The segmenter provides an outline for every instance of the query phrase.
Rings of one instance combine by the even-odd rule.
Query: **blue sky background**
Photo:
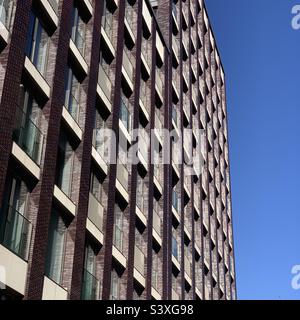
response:
[[[232,181],[233,215],[238,299],[300,299],[300,291],[293,290],[291,286],[291,267],[300,263],[300,124],[300,30],[296,31],[291,28],[292,12],[293,5],[300,4],[300,0],[206,0],[207,8],[217,41],[226,74],[229,124],[229,135]]]

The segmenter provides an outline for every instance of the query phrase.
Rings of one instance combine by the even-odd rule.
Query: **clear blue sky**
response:
[[[300,88],[300,30],[296,31],[291,28],[291,10],[294,4],[300,4],[300,0],[205,0],[226,73],[229,126],[229,137],[231,162],[234,232],[238,299],[300,299],[300,290],[296,291],[291,288],[291,267],[300,263]]]

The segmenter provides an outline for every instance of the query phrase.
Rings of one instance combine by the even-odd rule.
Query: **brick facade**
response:
[[[6,27],[8,38],[1,32],[0,63],[0,200],[2,204],[0,215],[0,265],[7,263],[7,255],[16,262],[10,272],[19,272],[20,278],[14,281],[9,277],[4,297],[10,299],[83,299],[142,299],[225,300],[236,299],[229,162],[228,151],[225,75],[203,0],[129,0],[125,1],[67,0],[12,0],[10,4],[10,22]],[[152,138],[143,161],[132,165],[106,164],[97,144],[99,126],[95,126],[99,113],[105,127],[114,131],[118,141],[124,136],[128,138],[128,129],[143,127],[148,134],[160,127],[178,132],[188,128],[194,130],[191,138],[194,147],[200,137],[196,136],[195,129],[202,129],[205,133],[203,144],[204,170],[199,177],[187,176],[185,164],[172,163],[158,166],[151,164],[151,148],[155,145]],[[38,121],[33,124],[43,138],[41,145],[41,161],[37,162],[30,154],[28,138],[21,143],[14,136],[16,111],[19,106],[20,84],[24,85],[40,108]],[[47,42],[46,67],[44,74],[38,70],[39,56],[35,59],[26,55],[31,13],[37,16],[46,35],[39,40]],[[7,201],[32,229],[32,235],[24,231],[17,244],[9,238],[9,222],[5,214]],[[72,156],[64,158],[64,170],[71,168],[68,178],[69,194],[58,187],[61,139],[64,132],[72,145]],[[7,182],[14,175],[28,186],[25,209],[16,206],[6,195],[12,193]],[[66,229],[57,231],[56,238],[51,239],[54,208],[64,220]],[[102,179],[100,201],[93,193],[90,178],[93,171]],[[66,89],[66,75],[67,65],[73,71],[79,84]],[[51,245],[63,235],[62,257],[59,248],[52,248],[52,256],[50,260]],[[53,273],[61,273],[58,280],[45,273],[49,263]],[[87,258],[87,244],[92,244],[94,255],[92,261]],[[189,143],[184,137],[180,151],[183,158]],[[66,99],[67,90],[72,93],[71,108]],[[82,24],[75,25],[76,7]],[[76,119],[72,114],[74,105],[78,107]],[[160,140],[160,134],[155,131],[155,139]],[[81,38],[85,48],[80,52]],[[123,224],[121,230],[117,230],[117,223]],[[29,129],[31,139],[37,139]],[[169,149],[171,160],[174,150]],[[120,222],[116,222],[121,209]],[[26,246],[28,255],[22,252]],[[84,32],[75,31],[81,27]]]

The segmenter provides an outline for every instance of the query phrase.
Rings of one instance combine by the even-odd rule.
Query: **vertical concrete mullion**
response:
[[[169,156],[170,164],[168,165],[164,165],[164,196],[164,214],[163,221],[164,227],[166,231],[163,238],[163,245],[165,246],[167,262],[167,290],[166,299],[172,299],[172,233],[172,146],[171,144]],[[172,16],[172,4],[169,7],[169,24],[170,28],[169,37],[169,53],[166,52],[165,61],[167,65],[166,78],[165,86],[166,90],[165,118],[165,128],[171,133],[172,127],[172,110],[173,106],[172,95],[172,39],[173,35],[172,30],[172,25],[173,21]]]
[[[225,268],[225,263],[224,254],[225,256],[224,243],[222,238],[222,266],[224,274],[224,296],[226,299],[226,285]],[[218,81],[216,84],[217,92],[218,90],[218,83],[221,83],[220,75],[220,71],[218,72],[216,72],[216,80],[218,76]],[[224,226],[223,221],[223,215],[221,211],[221,223],[222,231]],[[222,202],[221,195],[221,185],[222,187],[221,178],[220,181],[220,186],[219,184],[220,192],[220,200],[218,201]],[[219,168],[220,170],[221,160],[221,153],[219,156]],[[217,115],[220,107],[217,105],[216,107],[217,111]],[[220,142],[220,138],[218,134],[218,143]],[[222,66],[219,66],[219,70],[221,67]],[[220,100],[222,101],[222,97],[219,98],[221,98]],[[220,135],[220,131],[219,129],[219,133]],[[221,86],[220,89],[221,91]],[[223,135],[223,130],[222,133]],[[218,237],[217,240],[218,242]],[[224,146],[223,147],[224,149]],[[223,236],[223,233],[222,234]]]
[[[128,263],[127,266],[127,300],[133,300],[134,282],[133,276],[134,264],[135,237],[136,219],[136,204],[137,172],[137,165],[132,165],[131,178],[130,212],[129,233]],[[134,93],[135,91],[134,102],[133,129],[138,129],[139,125],[139,103],[140,93],[141,71],[141,59],[137,58],[141,56],[142,27],[142,10],[143,2],[142,0],[138,0],[138,12],[137,31],[136,54],[136,59],[135,86]]]
[[[232,254],[234,266],[234,271],[236,270],[235,265],[236,264],[235,259],[234,237],[233,226],[233,216],[231,211],[231,218],[232,238]],[[237,299],[236,286],[236,279],[234,279],[234,284],[232,285],[234,292],[233,294],[231,291],[231,299]],[[229,146],[228,127],[228,114],[226,111],[226,115],[227,133],[227,138],[226,136],[227,142],[228,150],[230,150]],[[230,197],[231,207],[232,209],[232,201],[231,184],[231,180],[230,178],[229,185],[229,193]],[[229,177],[231,177],[230,157],[229,151],[228,153],[228,163],[229,161],[228,167],[229,173]],[[225,98],[226,96],[226,83],[224,80],[224,88]],[[225,105],[227,111],[227,105],[225,100]],[[229,272],[231,271],[230,269]]]
[[[216,226],[216,201],[215,196],[213,200],[214,204],[214,212],[212,216],[211,215],[209,211],[209,225],[210,243],[211,244],[212,238],[212,234],[215,230],[215,234],[217,233],[216,228],[212,231],[211,224],[211,220],[214,221],[215,228]],[[211,249],[212,249],[210,244],[210,259],[211,279],[211,288],[212,300],[214,299],[213,276],[213,253]],[[209,71],[208,73],[210,78],[212,78],[211,73],[212,75],[212,68],[211,53],[212,52],[208,51],[209,57],[208,66],[209,64]],[[208,25],[208,44],[205,44],[205,50],[209,48],[210,48],[210,25]],[[211,110],[212,112],[212,107],[213,103],[212,98],[212,87],[209,88],[210,94],[210,100]],[[213,161],[215,157],[214,142],[214,141],[212,141],[212,153]],[[215,168],[213,168],[213,183],[215,188]],[[209,206],[210,204],[211,197],[210,190],[208,187],[208,192]],[[214,131],[213,122],[213,117],[214,117],[213,113],[211,113],[212,131]],[[217,234],[216,236],[216,253],[217,251]],[[219,282],[217,278],[217,281],[218,286],[219,286]],[[205,75],[205,84],[206,82],[206,73]],[[218,271],[217,273],[217,277],[218,277]],[[211,86],[211,82],[210,80],[210,84]]]
[[[226,215],[227,235],[227,244],[224,244],[228,247],[229,247],[229,225],[228,220]],[[228,268],[229,276],[231,276],[231,271],[230,256],[230,252],[229,248],[228,249],[228,253],[229,259]],[[230,282],[230,299],[232,300],[233,297],[231,279]],[[225,210],[228,216],[228,206],[227,195],[226,197]],[[227,133],[228,136],[228,122],[227,111],[226,113],[226,117],[224,121],[226,121]],[[231,185],[229,185],[229,191],[231,204],[232,204],[231,197]],[[229,175],[230,173],[230,163],[228,158],[228,165]],[[223,85],[224,87],[224,95],[226,98],[225,87],[225,80]],[[228,148],[229,151],[228,137],[227,135],[226,137]],[[227,109],[226,101],[224,99],[223,103],[225,104],[225,108]],[[227,176],[225,171],[225,186],[226,184]],[[234,252],[233,243],[233,238],[232,241],[232,252]],[[225,152],[225,143],[224,145],[224,154]],[[232,214],[231,216],[231,224],[232,222]],[[234,288],[234,289],[236,293],[235,286]],[[222,96],[222,101],[223,99],[223,94]],[[224,158],[225,160],[225,155]]]
[[[172,271],[171,258],[170,251],[171,245],[172,219],[172,209],[171,205],[172,201],[171,194],[171,189],[172,181],[171,177],[172,171],[172,163],[163,165],[164,175],[163,196],[163,200],[164,214],[163,223],[166,224],[166,229],[168,230],[164,236],[163,240],[163,244],[166,248],[167,253],[167,271],[168,276],[166,277],[168,282],[167,287],[167,292],[166,299],[170,299],[171,295],[172,277]],[[165,48],[165,55],[164,59],[165,67],[165,83],[164,90],[165,88],[164,117],[164,128],[171,132],[172,100],[172,57],[171,53],[172,47],[172,34],[173,33],[169,32],[169,46],[168,44],[169,52]],[[171,26],[172,16],[172,8],[173,7],[169,6],[169,26]],[[171,147],[169,153],[169,159],[171,159]]]
[[[223,239],[224,247],[227,247],[228,253],[227,257],[225,257],[226,250],[224,248],[224,263],[226,263],[227,258],[228,260],[228,273],[230,277],[230,255],[229,246],[228,235],[229,237],[228,230],[229,232],[227,214],[228,214],[227,209],[227,200],[225,203],[225,207],[224,211],[226,214],[226,228],[227,238],[225,243]],[[229,295],[231,300],[231,283],[228,289],[227,284],[227,278],[225,273],[225,279],[226,296],[225,296],[227,301],[227,292],[229,289]],[[224,157],[225,151],[225,144],[224,142],[223,149],[223,153],[224,165],[225,163],[225,155]],[[226,187],[226,170],[225,168],[224,177],[225,185]],[[222,93],[221,99],[222,105],[226,102],[224,101],[223,100],[223,95]],[[222,122],[222,131],[224,134],[224,129],[223,124]],[[222,198],[222,187],[221,189],[221,200]],[[223,213],[222,211],[222,215],[223,217]],[[222,226],[223,228],[225,227],[223,226]]]
[[[180,247],[181,253],[180,270],[181,292],[181,299],[184,300],[184,295],[185,291],[184,289],[185,285],[184,272],[184,167],[183,162],[180,166],[180,177],[179,184],[180,182],[181,205],[180,224],[179,229],[180,227]],[[179,23],[180,55],[180,62],[179,66],[180,70],[180,108],[181,118],[180,129],[182,137],[182,147],[181,154],[183,160],[184,158],[184,153],[183,148],[184,144],[183,129],[183,59],[182,61],[183,53],[183,46],[182,42],[183,38],[182,23],[182,9],[183,7],[182,0],[180,0],[179,4],[179,8],[180,16]]]
[[[149,300],[151,299],[151,291],[152,273],[148,270],[152,270],[152,259],[153,237],[152,233],[153,221],[153,210],[154,188],[154,166],[152,163],[151,155],[150,157],[149,170],[149,199],[148,218],[148,222],[147,226],[148,230],[148,238],[147,257],[146,261],[147,265],[146,291],[146,299]],[[153,147],[152,134],[155,124],[155,110],[156,106],[155,99],[155,92],[156,70],[156,24],[153,20],[152,27],[152,57],[151,80],[152,78],[151,87],[151,99],[150,122],[150,153],[154,152],[152,151]]]
[[[103,283],[102,288],[102,299],[108,301],[110,293],[111,278],[112,258],[112,254],[114,222],[115,193],[116,178],[117,172],[117,168],[116,164],[110,164],[108,188],[109,191],[108,196],[106,224],[104,228],[105,232],[104,251]],[[119,131],[119,116],[121,97],[121,82],[124,42],[124,23],[123,23],[125,16],[125,1],[119,1],[119,8],[118,31],[116,57],[116,68],[115,73],[116,73],[114,90],[115,90],[114,100],[112,114],[112,129],[116,135],[116,152],[118,155]]]
[[[89,183],[91,167],[91,162],[92,142],[94,122],[96,98],[96,90],[98,79],[101,31],[101,20],[103,9],[103,4],[98,1],[95,1],[92,42],[91,57],[91,62],[89,70],[89,74],[88,93],[86,107],[86,117],[83,141],[83,149],[81,174],[80,183],[78,207],[77,214],[75,242],[71,288],[70,299],[80,300],[85,250],[86,224],[86,220],[88,212],[89,190]]]
[[[62,2],[61,15],[61,23],[57,32],[59,32],[56,58],[51,101],[44,108],[49,109],[49,122],[45,154],[49,155],[45,159],[41,181],[41,185],[39,203],[39,207],[36,224],[36,233],[34,239],[33,256],[38,258],[33,259],[30,267],[27,281],[28,285],[26,296],[28,300],[37,299],[41,299],[42,295],[46,255],[47,246],[48,230],[52,207],[52,200],[55,177],[54,173],[56,168],[56,163],[58,146],[62,111],[62,107],[64,104],[64,81],[65,69],[67,64],[69,47],[69,42],[71,34],[71,17],[73,2],[70,0]]]
[[[5,76],[3,81],[3,85],[0,106],[0,160],[0,203],[2,203],[8,164],[12,146],[12,133],[14,128],[15,114],[18,101],[18,95],[21,79],[23,69],[27,36],[27,32],[23,31],[28,29],[32,0],[18,0],[16,6],[15,17],[19,17],[15,21],[12,29],[11,38],[9,45],[5,50],[9,51],[6,67]]]
[[[211,222],[212,218],[210,209],[211,205],[211,197],[210,190],[209,185],[210,187],[209,179],[208,181],[208,190],[207,188],[208,194],[208,198],[209,210],[208,214],[209,218],[209,224],[208,229],[209,235],[210,261],[209,259],[210,267],[210,272],[211,292],[211,300],[213,300],[213,273],[212,252],[212,246],[211,248],[212,235]],[[211,65],[210,58],[209,56],[208,66],[209,64],[208,68],[209,72],[205,71],[205,83],[207,87],[207,80],[206,82],[207,77],[206,74],[208,74],[210,78],[211,69]],[[206,38],[208,38],[208,44],[205,40],[205,44],[204,46],[205,50],[208,50],[210,40],[209,39],[209,27],[208,29]],[[214,157],[214,146],[212,142],[212,149],[211,154],[212,152],[212,157]],[[213,129],[213,116],[211,113],[210,119]],[[214,181],[214,168],[213,170],[213,183]],[[207,94],[206,92],[206,101],[208,101]],[[208,162],[208,173],[209,171],[209,160]],[[211,103],[211,95],[209,99]],[[211,93],[211,88],[209,88],[209,89]],[[208,160],[209,158],[211,156],[208,156]],[[213,104],[209,105],[212,106],[212,105]],[[207,103],[206,106],[207,108]]]
[[[218,289],[220,289],[219,273],[218,260],[218,243],[217,226],[216,222],[217,218],[216,209],[216,197],[214,194],[214,212],[213,216],[215,231],[214,229],[215,237],[215,242],[216,240],[215,247],[216,251],[217,271],[216,269],[217,275],[217,280],[216,278]],[[213,69],[212,63],[211,52],[209,57],[210,59],[209,65],[210,63],[210,76],[212,79],[212,72],[216,72]],[[216,169],[214,166],[214,174],[213,178],[214,184],[214,188],[216,188]],[[215,145],[213,140],[213,146],[212,146],[214,158],[215,158]],[[213,105],[212,86],[211,88],[211,105]],[[215,117],[212,113],[212,127],[214,131],[214,123],[213,118]],[[216,89],[216,83],[215,85],[215,91]],[[215,70],[215,65],[214,64],[214,68]],[[216,108],[218,107],[216,106],[215,106]]]
[[[203,57],[204,62],[205,60],[205,55],[206,45],[205,36],[204,32],[203,32],[202,39]],[[210,201],[209,192],[209,179],[207,179],[207,183],[206,187],[207,189],[207,193],[208,209],[209,210]],[[209,238],[211,237],[210,226],[210,212],[208,211],[208,234]],[[205,91],[204,94],[204,98],[203,96],[204,102],[204,110],[206,113],[207,105],[207,95]],[[209,163],[208,158],[209,160],[209,154],[207,149],[206,155],[206,159],[207,171],[209,174]],[[204,16],[204,2],[202,2],[203,3],[202,18],[203,30],[204,30],[205,25]],[[211,284],[211,288],[212,286],[212,275],[211,260],[211,256],[209,256],[210,270]],[[204,63],[203,77],[205,84],[206,82],[206,70],[205,65]],[[206,120],[205,127],[205,131],[207,135],[208,130],[207,119],[205,119]],[[206,137],[206,142],[207,146],[209,144],[208,137]],[[204,289],[205,287],[204,293],[204,297],[206,288],[204,283]],[[204,267],[205,263],[205,261],[203,265]],[[209,249],[210,247],[210,243],[209,245]]]
[[[190,216],[192,228],[191,233],[191,238],[192,250],[191,255],[192,259],[191,264],[192,262],[192,286],[190,290],[192,290],[192,298],[194,301],[195,297],[195,233],[194,235],[195,229],[195,223],[194,218],[195,214],[194,203],[194,184],[192,175],[190,180],[191,184],[191,209]],[[188,27],[189,31],[189,90],[190,112],[190,129],[193,129],[193,123],[192,118],[193,120],[192,103],[192,85],[193,87],[192,80],[192,71],[191,73],[192,67],[192,60],[191,45],[192,47],[191,40],[191,15],[190,11],[191,5],[191,0],[188,0],[187,4],[189,9]]]
[[[204,299],[205,294],[204,290],[205,286],[204,265],[204,250],[203,229],[203,216],[202,203],[203,199],[202,190],[202,171],[199,179],[200,193],[200,207],[199,205],[200,215],[199,219],[200,221],[201,241],[201,245],[200,249],[201,251],[201,255],[200,260],[201,258],[202,272],[201,271],[202,278],[202,286],[201,290],[203,301]],[[202,47],[198,47],[198,40],[197,43],[197,50],[196,48],[197,56],[197,84],[198,88],[197,89],[199,93],[200,74],[199,61],[199,51]],[[198,94],[197,99],[197,104],[198,108],[197,115],[199,126],[200,126],[201,119],[200,115],[201,111],[200,96],[200,94]],[[196,19],[196,34],[199,35],[201,30],[200,31],[199,24],[199,17],[202,13],[202,7],[201,10],[199,14],[197,14]],[[203,39],[202,40],[200,35],[199,38],[200,38],[202,43]]]

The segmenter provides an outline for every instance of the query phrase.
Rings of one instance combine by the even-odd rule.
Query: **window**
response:
[[[128,24],[133,31],[134,29],[134,25],[136,22],[136,12],[135,12],[133,7],[130,5],[128,1],[126,1],[125,12],[125,19],[126,19]]]
[[[137,199],[136,198],[137,205],[142,211],[143,209],[143,180],[142,178],[138,173],[137,178],[137,186],[136,197]]]
[[[10,20],[13,4],[13,2],[9,0],[0,0],[0,20],[5,27],[9,29]]]
[[[176,211],[180,211],[179,208],[179,201],[177,192],[174,189],[172,192],[172,204],[174,208]]]
[[[116,271],[113,268],[111,275],[111,287],[110,300],[119,300],[120,289],[119,278],[119,277]]]
[[[66,223],[62,216],[54,209],[52,211],[49,229],[48,240],[48,245],[46,263],[46,270],[45,272],[48,277],[60,285],[62,281],[63,265],[64,265],[65,245],[67,227]]]
[[[122,247],[123,243],[122,238],[123,218],[123,212],[117,203],[116,205],[115,203],[115,214],[114,233],[114,244],[119,251],[122,251]]]
[[[158,289],[158,275],[159,265],[158,254],[153,249],[152,260],[152,286],[156,289]]]
[[[100,52],[99,59],[99,64],[102,68],[106,76],[109,78],[109,72],[111,61],[111,60],[105,52],[106,51],[101,50]]]
[[[89,241],[86,243],[85,254],[85,262],[83,278],[82,296],[82,300],[97,300],[99,297],[99,282],[96,277],[96,253],[94,248]]]
[[[47,66],[48,54],[49,37],[47,33],[44,29],[39,19],[32,13],[31,13],[27,43],[26,54],[31,61],[36,67],[41,74],[44,75]]]
[[[28,255],[32,230],[32,225],[26,217],[27,213],[27,202],[29,191],[27,186],[24,181],[16,177],[9,177],[6,184],[4,199],[0,215],[0,239],[2,244],[10,250],[25,260],[28,260]]]
[[[81,53],[84,56],[85,44],[86,25],[85,23],[80,16],[78,9],[75,5],[73,11],[72,30],[72,39],[78,49]]]
[[[113,27],[112,29],[113,21],[113,15],[109,10],[107,7],[107,1],[103,1],[105,2],[103,11],[102,20],[102,26],[109,38],[111,39],[112,35]]]
[[[178,260],[179,260],[178,251],[178,244],[176,239],[173,235],[172,240],[172,253],[174,257]]]
[[[132,131],[131,130],[132,121],[131,116],[129,109],[129,107],[130,103],[128,98],[123,94],[121,100],[120,115],[120,119],[123,124],[128,132]]]
[[[101,130],[106,129],[106,123],[102,116],[97,108],[95,108],[95,113],[94,132],[94,139],[93,143],[95,148],[96,148],[97,152],[103,156],[105,155],[105,151],[109,151],[107,150],[105,150],[105,146],[103,136],[103,132],[101,135]]]
[[[109,57],[107,51],[103,50],[103,47],[100,52],[99,59],[99,67],[98,82],[105,95],[110,102],[111,102],[112,88],[112,84],[110,78],[110,65],[112,61],[112,57]]]
[[[137,205],[141,211],[145,214],[147,214],[148,202],[148,188],[143,178],[138,174],[137,177],[137,196],[136,194],[137,200],[136,198]]]
[[[13,132],[13,139],[27,154],[34,161],[39,164],[40,162],[43,140],[43,136],[37,126],[40,118],[41,110],[34,98],[30,95],[28,91],[21,85],[20,90],[20,94],[19,105],[17,109],[15,120],[15,128]]]
[[[143,250],[143,236],[141,232],[136,228],[135,231],[135,245],[141,250]]]
[[[184,245],[184,252],[185,258],[184,256],[185,264],[185,271],[189,276],[191,275],[191,271],[190,254],[190,246],[188,245]]]
[[[87,242],[85,250],[85,269],[89,272],[94,275],[96,270],[96,254],[94,249],[90,242]]]
[[[92,170],[91,174],[90,183],[90,191],[97,200],[101,203],[102,201],[104,192],[102,184],[103,182],[101,178],[94,172]]]
[[[74,151],[65,133],[62,131],[59,142],[57,161],[56,184],[67,196],[70,196],[71,192],[72,177],[73,165]]]
[[[177,288],[177,277],[174,276],[174,274],[172,274],[172,288],[176,290]]]
[[[161,236],[161,228],[162,222],[161,218],[162,214],[161,205],[160,207],[159,201],[154,198],[153,201],[153,227],[155,231],[156,231],[159,236]]]
[[[65,98],[65,106],[75,121],[78,121],[79,112],[80,104],[80,83],[70,67],[68,67],[66,74]]]
[[[125,42],[123,53],[123,66],[127,74],[130,79],[131,82],[133,78],[133,76],[134,68],[132,63],[133,59],[132,51],[126,46],[126,44]]]

